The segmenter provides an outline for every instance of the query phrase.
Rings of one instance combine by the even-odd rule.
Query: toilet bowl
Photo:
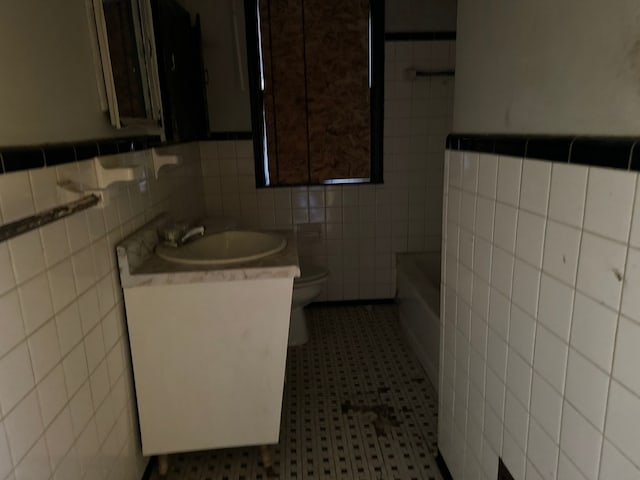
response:
[[[307,342],[309,334],[307,322],[304,310],[304,307],[313,301],[320,293],[325,282],[329,272],[324,268],[316,265],[301,265],[301,276],[294,280],[290,321],[288,346],[292,346],[301,345]]]

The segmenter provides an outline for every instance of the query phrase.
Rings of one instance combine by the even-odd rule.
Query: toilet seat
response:
[[[309,264],[300,266],[301,273],[300,277],[294,279],[294,285],[299,286],[309,283],[324,279],[328,275],[328,271],[323,267],[315,265]]]

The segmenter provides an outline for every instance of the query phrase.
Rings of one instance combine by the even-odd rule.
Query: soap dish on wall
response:
[[[142,182],[147,179],[147,167],[151,162],[151,150],[144,150],[99,157],[95,157],[91,160],[86,162],[80,162],[76,171],[58,182],[58,190],[63,200],[68,201],[73,201],[88,194],[94,194],[100,197],[101,201],[98,206],[104,207],[109,202],[109,187],[116,183]]]
[[[152,149],[152,154],[154,173],[156,179],[158,178],[160,170],[164,167],[169,166],[177,166],[182,164],[182,156],[175,154],[165,154],[158,152],[156,148]]]

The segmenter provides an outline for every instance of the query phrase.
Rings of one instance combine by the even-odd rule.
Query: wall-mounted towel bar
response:
[[[456,75],[454,70],[419,70],[412,68],[407,68],[405,71],[405,76],[407,80],[413,80],[417,78],[434,77],[448,77]]]
[[[100,198],[94,194],[90,194],[75,201],[46,210],[41,212],[0,226],[0,243],[30,231],[94,206],[98,204]]]

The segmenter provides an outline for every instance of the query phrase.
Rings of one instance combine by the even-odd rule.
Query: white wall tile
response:
[[[605,439],[603,448],[601,465],[600,470],[600,480],[610,479],[623,480],[634,480],[640,478],[640,467],[636,466],[615,447],[609,441]]]
[[[532,160],[524,160],[522,170],[522,183],[520,195],[520,207],[525,210],[535,213],[539,215],[546,216],[548,207],[552,164],[548,162]]]
[[[640,397],[636,396],[627,390],[616,381],[612,381],[611,384],[608,404],[607,409],[607,418],[605,430],[605,436],[623,453],[636,465],[640,465],[640,450],[637,445],[640,445]]]
[[[14,349],[0,360],[0,403],[1,411],[6,414],[27,394],[34,384],[34,379],[26,341]]]
[[[36,442],[36,443],[17,466],[15,470],[16,480],[47,480],[51,475],[51,471],[47,449],[45,440],[42,438]]]
[[[540,269],[542,266],[542,257],[545,233],[546,222],[543,217],[520,210],[518,217],[516,240],[516,256],[524,260]]]
[[[9,449],[8,443],[3,424],[4,423],[0,422],[0,478],[6,478],[13,467],[13,465]]]
[[[611,368],[617,321],[617,313],[578,292],[576,295],[571,334],[571,345],[606,372],[610,372]]]
[[[498,375],[490,368],[486,368],[485,373],[485,397],[486,401],[485,414],[485,424],[487,421],[487,410],[492,410],[499,418],[501,420],[503,415],[505,388],[504,383]],[[500,445],[496,444],[492,446],[499,450]]]
[[[631,230],[630,239],[630,245],[636,248],[640,248],[640,188],[636,187],[636,195],[633,209]],[[640,176],[637,183],[640,184]]]
[[[110,385],[108,374],[108,370],[106,361],[103,361],[90,376],[90,382],[92,397],[95,409],[97,410],[104,401],[108,394],[109,393]]]
[[[589,419],[591,423],[601,431],[604,429],[604,422],[609,383],[609,377],[603,372],[581,355],[573,349],[570,349],[567,371],[565,390],[565,397],[582,415]]]
[[[49,283],[51,290],[51,295],[54,311],[58,312],[69,304],[76,296],[75,282],[73,268],[70,260],[66,260],[56,265],[52,268],[48,270]]]
[[[14,288],[16,284],[12,266],[12,262],[7,243],[0,243],[0,295]]]
[[[507,431],[504,432],[504,440],[502,456],[502,460],[514,479],[524,479],[526,464],[526,457],[522,448],[513,439],[512,435]]]
[[[640,376],[638,372],[638,365],[640,365],[640,331],[640,325],[627,319],[624,317],[620,317],[618,327],[613,370],[613,376],[622,384],[633,391],[640,397]]]
[[[498,167],[498,159],[495,155],[480,154],[479,157],[478,180],[478,185],[477,190],[479,195],[492,199],[496,198]]]
[[[43,273],[19,287],[18,290],[26,331],[28,334],[34,331],[53,315],[53,307],[50,296],[49,289],[49,284],[46,273]]]
[[[84,344],[80,343],[71,351],[63,361],[63,365],[65,376],[65,381],[68,394],[72,396],[84,382],[88,375],[88,370],[85,351]]]
[[[488,334],[487,330],[488,326],[485,320],[480,317],[474,313],[472,313],[471,318],[471,328],[470,341],[471,345],[475,348],[477,352],[484,356],[486,351],[487,335]]]
[[[513,303],[517,305],[533,317],[537,317],[538,298],[540,281],[540,271],[516,258],[514,270],[513,285]]]
[[[557,278],[570,285],[575,285],[578,260],[580,249],[580,240],[581,234],[579,230],[553,221],[548,221],[547,226],[544,249],[544,255],[543,270],[547,273]]]
[[[549,208],[549,217],[554,220],[579,228],[581,228],[583,223],[587,181],[589,169],[583,166],[554,163],[552,169],[552,175]]]
[[[502,436],[503,424],[498,415],[494,412],[492,408],[485,408],[484,426],[485,446],[489,446],[494,451],[502,451]],[[496,462],[496,470],[497,468],[497,460]]]
[[[48,374],[55,365],[59,363],[61,356],[55,320],[52,318],[32,335],[28,338],[28,343],[35,379],[37,383]]]
[[[54,223],[0,245],[0,329],[3,333],[0,343],[0,383],[0,408],[14,458],[8,463],[16,466],[15,479],[49,478],[53,467],[58,466],[55,479],[80,478],[76,456],[65,451],[81,430],[69,434],[68,414],[61,413],[68,403],[67,386],[72,396],[79,389],[68,407],[73,418],[82,418],[86,424],[94,414],[82,335],[101,322],[101,306],[111,308],[123,299],[113,291],[118,282],[113,273],[115,265],[112,247],[128,232],[137,227],[154,212],[164,210],[160,205],[170,205],[175,213],[189,209],[189,214],[199,215],[204,208],[197,172],[186,188],[175,182],[170,173],[160,182],[153,182],[149,193],[144,197],[134,188],[116,188],[111,208],[91,210]],[[2,175],[2,181],[13,180],[0,194],[0,209],[10,205],[14,210],[33,211],[34,203],[40,210],[53,202],[56,194],[55,169],[43,169],[16,175]],[[121,459],[137,450],[133,431],[122,430],[116,437],[132,446],[127,451],[100,452],[96,443],[94,463],[101,466],[87,477],[100,479],[108,469],[122,473],[121,477],[142,474],[137,461],[126,465]],[[123,367],[123,351],[114,347],[106,361],[103,353],[101,374],[107,372],[107,362],[120,375]],[[107,373],[107,396],[118,387],[119,408],[134,405],[131,393],[112,383]],[[76,297],[74,273],[79,280],[80,290],[87,293],[82,297],[82,324]],[[31,180],[34,197],[32,202],[30,189],[20,189],[20,177]],[[200,161],[185,154],[182,159],[194,166]],[[70,262],[70,242],[77,255]],[[120,220],[139,216],[124,226]],[[98,279],[99,296],[93,285]],[[67,228],[75,234],[69,240]],[[66,416],[66,428],[59,428]],[[85,261],[87,272],[79,269]],[[6,436],[1,427],[1,440]],[[80,413],[84,404],[84,419]],[[112,468],[119,461],[119,469]],[[76,270],[70,275],[70,266]],[[19,285],[16,290],[16,272]],[[29,339],[21,344],[27,334]]]
[[[459,259],[460,263],[470,269],[473,268],[473,262],[474,240],[473,235],[467,231],[460,230],[459,241]]]
[[[35,211],[29,177],[28,171],[22,171],[18,172],[0,175],[0,206],[4,222],[6,223],[14,221],[26,216],[32,215]]]
[[[512,306],[511,311],[509,331],[509,344],[511,348],[517,352],[531,365],[533,364],[533,353],[535,333],[535,319],[516,306]]]
[[[589,174],[586,201],[584,225],[584,229],[621,242],[627,242],[629,233],[637,175],[621,170],[598,168],[591,168]]]
[[[53,222],[53,223],[46,225],[40,229],[40,233],[42,241],[45,259],[48,266],[54,265],[69,255],[70,250],[66,228],[63,222]]]
[[[532,372],[532,367],[516,353],[513,349],[509,349],[507,365],[507,387],[528,412],[531,392]],[[521,447],[526,447],[523,443]]]
[[[66,355],[82,338],[82,328],[77,303],[73,302],[66,308],[56,315],[56,323],[62,356]]]
[[[470,232],[474,231],[476,204],[476,199],[477,197],[473,194],[466,192],[462,192],[461,197],[461,206],[459,222],[460,226]]]
[[[560,447],[574,463],[578,466],[580,471],[585,475],[587,479],[593,480],[597,479],[598,473],[601,447],[603,435],[584,419],[570,404],[565,403],[563,411],[562,430],[561,442]]]
[[[478,153],[474,152],[463,152],[462,169],[462,189],[474,193],[477,191],[478,175]]]
[[[505,295],[511,295],[513,278],[513,272],[515,259],[513,255],[500,248],[494,248],[492,254],[491,277],[491,285],[493,286]]]
[[[517,218],[517,209],[501,203],[497,203],[495,212],[494,235],[493,239],[494,244],[512,253],[515,251],[516,230]]]
[[[611,221],[626,224],[631,211],[611,220],[602,215],[611,187],[596,173],[589,183],[589,198],[587,202],[588,167],[523,161],[521,183],[507,185],[504,178],[520,176],[520,170],[504,161],[502,172],[495,168],[498,156],[481,153],[479,157],[473,251],[470,236],[464,236],[460,251],[458,229],[448,225],[446,246],[450,249],[443,267],[448,290],[444,296],[446,324],[453,325],[443,344],[447,352],[444,368],[466,396],[454,402],[459,416],[441,424],[450,431],[441,435],[449,441],[445,459],[454,461],[456,474],[462,475],[461,466],[474,464],[465,455],[474,456],[479,434],[484,436],[482,459],[484,473],[494,472],[498,451],[519,474],[527,456],[525,478],[536,480],[551,478],[597,478],[603,427],[611,444],[604,444],[602,471],[598,480],[615,476],[603,476],[608,471],[637,472],[637,458],[637,424],[625,425],[623,417],[638,418],[640,385],[634,368],[638,364],[636,330],[640,331],[634,292],[640,288],[633,249],[627,258],[626,238],[617,235],[601,222]],[[465,229],[470,226],[473,206],[471,181],[465,200],[455,191],[453,205],[445,204],[447,218],[456,222],[466,214]],[[636,190],[637,174],[618,172],[628,198]],[[515,420],[521,416],[529,418],[528,437],[525,446]],[[617,339],[614,339],[620,309],[628,315],[620,318]],[[582,230],[585,204],[588,211],[584,234]],[[466,402],[467,374],[469,383],[469,414]],[[609,394],[611,364],[615,380]],[[545,224],[547,192],[549,197],[548,220]],[[512,194],[520,189],[519,205]],[[470,346],[466,341],[470,318]],[[465,425],[463,420],[466,411],[470,419]],[[490,271],[490,287],[485,281]],[[469,318],[469,298],[473,313]],[[497,194],[498,204],[490,199]],[[532,416],[525,413],[529,404]],[[456,358],[456,345],[461,345]]]
[[[540,324],[536,330],[536,336],[534,358],[534,367],[536,371],[558,391],[563,391],[565,375],[566,361],[568,353],[568,345],[561,340]]]
[[[569,287],[546,274],[542,274],[540,290],[540,298],[538,316],[538,320],[550,330],[567,342],[569,341],[572,313],[574,291]]]
[[[64,375],[64,371],[60,363],[38,384],[37,389],[38,398],[42,415],[42,419],[45,426],[51,422],[67,402],[67,396]]]
[[[45,263],[40,236],[37,230],[34,230],[8,241],[9,249],[11,253],[16,281],[20,284],[34,277],[45,269]]]
[[[490,242],[476,236],[474,243],[473,264],[473,271],[481,278],[486,281],[490,281],[491,271],[491,264],[492,246]]]
[[[578,273],[577,287],[586,294],[612,308],[617,309],[619,305],[623,279],[627,246],[586,232],[583,235]]]
[[[542,475],[546,479],[551,479],[555,478],[558,460],[559,448],[553,441],[540,427],[535,420],[531,420],[529,427],[529,432],[527,456],[531,462]]]
[[[560,453],[558,468],[558,478],[569,480],[586,480],[586,478],[577,468],[572,462],[566,455],[562,450]]]
[[[34,390],[5,418],[5,427],[9,443],[14,464],[16,466],[43,432],[43,427],[36,395]]]
[[[537,373],[534,372],[532,382],[531,407],[531,414],[537,421],[542,429],[552,438],[554,442],[559,444],[563,398],[558,392]]]
[[[621,308],[621,312],[630,318],[640,322],[640,296],[636,293],[640,291],[640,249],[629,248],[626,266],[625,276],[623,286],[623,292]]]
[[[535,466],[529,461],[527,461],[526,475],[525,478],[527,480],[545,480],[540,474],[537,470]]]
[[[504,340],[508,339],[509,329],[509,322],[511,305],[508,298],[495,289],[491,289],[489,304],[489,324],[494,331]]]
[[[25,336],[24,328],[17,291],[14,290],[0,297],[0,332],[3,332],[0,336],[0,358],[13,347],[23,340]]]
[[[51,424],[47,429],[45,435],[52,470],[56,469],[72,445],[74,440],[73,429],[71,421],[71,416],[68,408],[65,408]]]
[[[477,197],[474,230],[476,235],[492,242],[493,237],[494,221],[495,205],[496,205],[495,201],[481,197]]]
[[[80,435],[95,412],[91,395],[90,381],[86,381],[71,399],[69,405],[74,431],[76,435]]]
[[[501,156],[499,159],[497,189],[497,200],[510,205],[517,206],[519,201],[522,166],[522,160],[512,157]]]

